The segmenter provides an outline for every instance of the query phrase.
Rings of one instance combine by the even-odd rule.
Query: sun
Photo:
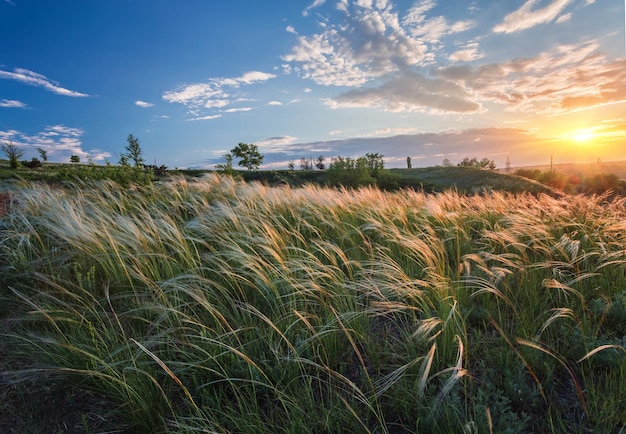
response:
[[[594,137],[594,136],[591,132],[587,131],[579,131],[572,134],[572,138],[577,142],[582,143],[587,143],[591,141]]]
[[[580,128],[575,130],[571,130],[562,137],[569,141],[573,142],[579,145],[589,145],[595,143],[598,137],[593,128]]]

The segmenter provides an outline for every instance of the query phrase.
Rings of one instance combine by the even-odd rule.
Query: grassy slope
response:
[[[626,427],[626,361],[623,338],[626,334],[626,251],[624,202],[605,203],[599,198],[490,194],[469,197],[450,192],[430,195],[417,192],[383,193],[374,189],[339,191],[310,186],[300,189],[248,185],[213,176],[193,181],[176,180],[138,191],[103,182],[69,190],[27,185],[15,191],[17,206],[2,220],[0,252],[0,304],[8,335],[4,335],[4,411],[32,432],[123,430],[127,432],[190,432],[195,429],[222,432],[590,432],[615,432]]]
[[[433,192],[438,192],[450,189],[463,193],[481,193],[487,191],[506,191],[514,193],[528,192],[534,194],[544,193],[554,194],[550,188],[528,179],[492,171],[488,171],[465,167],[430,167],[410,169],[391,169],[390,173],[398,177],[398,186]],[[292,186],[301,186],[309,183],[324,185],[327,181],[326,173],[322,171],[295,171],[279,170],[277,171],[242,171],[238,173],[246,180],[264,182],[270,185],[288,184]],[[15,179],[52,181],[59,180],[59,173],[71,173],[71,170],[82,167],[81,165],[46,163],[43,168],[31,169],[20,167],[17,171],[9,169],[7,160],[0,160],[0,179]],[[200,177],[210,172],[205,170],[178,170],[170,172],[175,176],[181,174],[191,177]]]

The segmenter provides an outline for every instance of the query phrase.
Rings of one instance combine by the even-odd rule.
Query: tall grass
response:
[[[108,181],[61,187],[26,184],[14,192],[16,203],[0,225],[1,301],[9,326],[4,336],[11,360],[31,360],[26,368],[9,370],[2,380],[9,384],[71,384],[75,393],[96,393],[107,405],[93,408],[92,429],[140,432],[555,432],[612,432],[626,428],[626,328],[626,201],[607,201],[606,197],[560,199],[496,193],[482,196],[464,196],[451,192],[429,195],[413,191],[385,193],[376,189],[334,190],[311,186],[297,189],[268,187],[211,175],[195,181],[176,179],[154,186],[127,189]]]

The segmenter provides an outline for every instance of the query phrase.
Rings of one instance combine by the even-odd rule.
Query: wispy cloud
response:
[[[233,78],[215,78],[203,83],[188,84],[180,87],[174,90],[164,92],[162,98],[166,101],[172,103],[179,103],[189,108],[190,112],[194,114],[194,118],[189,120],[199,120],[214,119],[218,117],[217,115],[199,116],[200,112],[205,109],[225,108],[234,102],[241,101],[236,95],[232,95],[231,92],[238,89],[242,86],[250,85],[266,81],[276,77],[274,74],[256,71],[252,71],[246,73],[239,77]],[[241,111],[239,108],[232,111]]]
[[[292,136],[279,136],[275,137],[271,137],[257,141],[254,143],[265,151],[271,151],[282,150],[287,145],[292,144],[296,142],[297,138]]]
[[[141,100],[137,100],[134,104],[139,107],[144,108],[149,108],[154,106],[154,104],[152,103],[146,102]]]
[[[49,80],[46,76],[26,69],[16,68],[12,72],[0,70],[0,79],[6,79],[18,81],[31,86],[41,87],[56,94],[73,97],[87,97],[90,95],[75,91],[62,87],[57,83]]]
[[[469,62],[481,59],[486,55],[480,51],[478,42],[473,42],[467,44],[461,49],[454,52],[449,56],[449,60],[455,62]]]
[[[21,102],[22,101],[12,100],[11,100],[4,99],[0,100],[0,107],[11,108],[25,108],[27,107],[25,103]]]
[[[303,16],[308,16],[309,12],[309,11],[322,5],[327,1],[325,0],[314,0],[314,2],[306,8],[303,12]]]
[[[197,117],[189,119],[187,120],[190,121],[194,121],[211,120],[216,119],[222,117],[221,113],[216,115],[210,115],[201,117]]]
[[[252,109],[251,107],[250,107],[242,107],[238,108],[235,108],[227,109],[222,112],[227,113],[246,112],[253,110]]]
[[[493,28],[493,31],[497,33],[512,33],[525,30],[541,24],[548,23],[556,19],[561,13],[573,0],[554,0],[548,5],[540,9],[533,9],[540,0],[527,0],[519,9],[505,16],[504,21]]]

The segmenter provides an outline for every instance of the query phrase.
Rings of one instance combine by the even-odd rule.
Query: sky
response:
[[[285,169],[291,161],[298,169],[303,158],[359,157],[371,152],[384,155],[386,167],[405,167],[410,156],[413,167],[426,167],[471,157],[494,159],[498,167],[558,163],[626,160],[626,72],[625,1],[619,0],[271,0],[62,0],[0,0],[0,143],[11,143],[23,149],[25,159],[39,156],[38,149],[46,150],[49,161],[66,162],[75,154],[84,162],[117,164],[131,133],[139,139],[146,162],[173,168],[214,168],[237,143],[255,143],[264,157],[263,169]]]

